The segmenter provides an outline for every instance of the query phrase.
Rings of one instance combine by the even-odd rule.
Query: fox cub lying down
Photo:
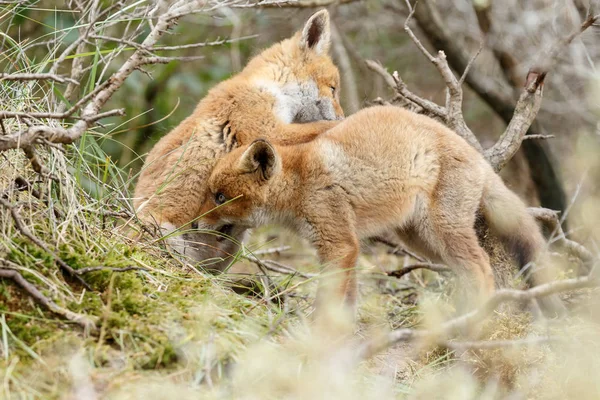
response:
[[[506,187],[483,157],[463,139],[441,124],[429,118],[395,107],[370,107],[355,114],[309,143],[290,146],[276,146],[260,138],[248,146],[233,150],[217,163],[208,182],[209,192],[203,204],[204,221],[215,226],[230,224],[251,227],[269,223],[284,224],[313,243],[322,263],[340,269],[343,277],[336,288],[350,306],[355,306],[357,294],[355,265],[359,251],[359,239],[393,230],[408,244],[435,260],[439,260],[456,269],[466,280],[472,290],[485,297],[494,291],[494,280],[488,256],[480,246],[474,228],[475,216],[480,210],[491,228],[511,244],[522,266],[536,258],[544,245],[544,240],[533,218],[529,215],[520,199]]]

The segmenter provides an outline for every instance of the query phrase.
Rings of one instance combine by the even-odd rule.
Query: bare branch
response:
[[[84,280],[79,277],[75,271],[67,264],[53,251],[41,240],[31,233],[31,231],[27,228],[13,205],[12,205],[6,200],[0,197],[0,204],[9,210],[17,230],[26,237],[33,243],[42,249],[51,256],[55,261],[66,273],[68,275],[74,278],[88,290],[93,290]]]
[[[47,73],[16,73],[10,74],[4,73],[0,73],[0,81],[4,80],[9,81],[20,81],[43,80],[48,80],[55,81],[61,83],[69,82],[75,85],[79,85],[79,82],[73,79],[55,74]]]
[[[81,275],[92,272],[103,271],[117,272],[138,271],[145,271],[147,272],[152,270],[142,267],[130,266],[119,268],[115,267],[99,266],[93,267],[86,267],[74,270],[76,274]]]
[[[388,272],[387,273],[388,276],[399,278],[415,270],[421,269],[425,269],[436,272],[451,272],[452,270],[448,267],[444,265],[425,262],[421,262],[406,266],[394,271]]]
[[[36,143],[37,139],[44,139],[53,143],[69,144],[78,139],[98,118],[98,114],[100,110],[114,93],[119,89],[125,80],[134,70],[147,63],[168,61],[164,58],[148,59],[145,51],[140,50],[153,47],[163,34],[169,30],[183,15],[194,12],[200,6],[200,2],[193,1],[181,6],[180,2],[174,3],[167,12],[161,15],[151,31],[136,50],[111,77],[93,91],[93,96],[86,98],[87,103],[81,112],[79,121],[67,129],[62,127],[50,127],[45,125],[31,126],[27,129],[8,135],[0,136],[0,151],[30,146]],[[79,44],[89,36],[89,30],[85,35],[81,36],[75,41],[61,54],[53,65],[50,72],[54,74],[58,67]],[[72,109],[65,113],[30,113],[25,116],[39,118],[57,118],[70,115],[83,104],[81,99]],[[207,11],[227,5],[231,5],[236,2],[230,2],[217,5],[209,9],[202,9]],[[0,118],[10,115],[21,116],[21,114],[14,113],[10,114],[0,114]],[[94,21],[100,17],[101,12]],[[175,59],[170,57],[169,61]]]
[[[444,120],[446,119],[447,113],[444,108],[431,101],[422,98],[409,91],[406,85],[396,71],[393,75],[390,75],[382,65],[376,62],[369,60],[365,60],[366,64],[368,68],[382,76],[388,86],[397,92],[397,93],[411,102],[416,104],[424,109],[426,113],[440,118]]]
[[[543,95],[543,81],[545,77],[545,73],[539,74],[530,70],[527,79],[527,87],[523,91],[515,108],[514,115],[504,132],[494,146],[486,150],[484,154],[496,172],[501,171],[518,150],[524,137],[540,109]]]
[[[421,0],[421,7],[415,7],[415,15],[420,27],[425,33],[434,47],[444,49],[448,57],[449,63],[457,71],[464,70],[468,64],[469,57],[445,26],[437,8],[432,0]],[[509,125],[515,114],[511,91],[500,85],[477,68],[472,68],[465,80],[473,90],[478,93]],[[560,198],[564,191],[548,158],[548,152],[537,141],[531,141],[526,143],[530,153],[538,154],[544,166],[536,165],[535,168],[543,168],[547,172],[535,179],[536,185],[557,192]],[[528,121],[532,115],[531,111],[536,108],[535,102],[540,100],[535,96],[524,95],[525,104],[521,102],[521,108],[531,114],[527,117],[513,123],[513,129],[522,129],[527,126],[531,134],[540,134],[539,129],[528,125]],[[511,83],[523,82],[523,79],[514,79],[516,62],[507,52],[506,54],[496,51],[496,56],[503,67],[505,75]],[[493,154],[496,171],[513,155],[508,153],[506,159],[498,156],[501,149],[497,147],[498,153],[489,149],[489,154]],[[521,142],[525,133],[511,131],[504,136],[501,147],[507,146],[509,137]],[[554,49],[562,47],[583,31],[590,21],[582,25],[581,29],[560,42]],[[480,13],[480,25],[485,36],[491,29],[491,21],[485,22],[485,17],[482,21]],[[539,76],[546,70],[540,69],[549,64],[538,63],[539,67],[535,67],[531,70]],[[533,169],[533,161],[528,158],[528,162]],[[509,151],[513,148],[519,146],[509,146]],[[553,58],[551,54],[544,57]],[[540,160],[536,159],[538,165]]]
[[[139,50],[148,54],[152,54],[151,50],[146,48],[142,47],[140,43],[135,42],[135,41],[124,38],[119,38],[102,35],[89,35],[90,39],[102,40],[122,44]]]
[[[556,236],[559,243],[563,245],[567,250],[570,253],[574,255],[584,262],[588,263],[594,261],[596,258],[589,250],[582,245],[574,241],[567,238],[562,228],[558,212],[550,209],[533,207],[527,209],[530,215],[547,225]]]
[[[86,119],[86,121],[91,122],[95,122],[101,119],[110,117],[115,116],[124,116],[125,114],[125,109],[114,109],[101,113],[99,113],[93,116]]]
[[[204,56],[176,56],[172,57],[160,56],[150,56],[141,58],[139,62],[139,66],[143,65],[154,64],[166,64],[175,61],[190,61],[199,60],[204,58]]]
[[[42,165],[39,160],[33,146],[26,146],[22,148],[22,149],[26,156],[29,160],[34,171],[39,174],[45,176],[50,176],[50,173],[47,168]]]
[[[543,140],[548,139],[555,138],[555,135],[549,135],[537,134],[535,135],[527,135],[522,139],[525,140],[539,140],[537,139]]]
[[[568,279],[545,284],[526,290],[503,289],[498,291],[481,307],[471,312],[450,320],[440,325],[437,329],[431,330],[401,329],[392,331],[384,336],[367,340],[361,345],[357,353],[358,359],[366,359],[395,344],[404,341],[411,341],[415,339],[426,338],[435,341],[448,335],[474,326],[495,311],[499,305],[508,302],[526,302],[554,294],[586,288],[600,287],[600,280],[589,277]]]
[[[186,49],[206,47],[223,45],[224,44],[230,44],[251,39],[256,38],[260,35],[249,35],[236,38],[226,39],[217,39],[213,41],[208,41],[202,42],[183,45],[169,46],[156,46],[151,49],[153,51],[169,51]]]
[[[461,87],[472,66],[473,65],[483,49],[485,41],[481,39],[479,48],[478,49],[475,54],[474,54],[465,68],[461,77],[459,80],[458,85]]]
[[[590,15],[580,26],[580,27],[565,37],[561,39],[544,52],[541,53],[538,57],[538,61],[535,66],[536,71],[546,73],[552,69],[555,65],[559,55],[574,39],[580,35],[597,21],[600,19],[600,15]]]
[[[419,7],[415,7],[415,17],[421,29],[426,35],[431,44],[436,48],[444,50],[450,65],[457,71],[464,71],[469,63],[469,56],[446,28],[438,11],[431,0],[420,0]],[[471,68],[469,72],[465,77],[465,81],[470,86],[508,122],[512,116],[514,110],[512,92],[501,86],[477,68]]]
[[[409,0],[405,0],[407,6],[409,10],[409,14],[406,19],[404,25],[404,29],[424,56],[433,63],[444,80],[448,90],[448,94],[446,102],[446,113],[445,120],[446,124],[478,151],[482,152],[483,150],[477,138],[466,124],[463,117],[462,108],[463,93],[461,85],[454,74],[451,70],[447,61],[444,51],[439,50],[436,56],[431,55],[416,36],[410,27],[409,23],[415,13],[415,9],[411,5]]]
[[[521,145],[522,141],[531,125],[536,117],[541,105],[544,79],[548,71],[553,67],[556,62],[557,56],[573,39],[583,32],[596,21],[597,16],[590,16],[578,29],[556,43],[547,51],[542,53],[539,57],[540,61],[530,70],[527,76],[524,89],[516,105],[513,117],[510,121],[505,131],[494,146],[485,151],[485,156],[497,172],[501,170],[512,158]]]
[[[388,246],[391,250],[390,254],[403,256],[407,255],[421,262],[426,262],[426,260],[422,257],[401,246],[398,244],[390,241],[383,237],[377,237],[370,238],[375,242],[380,243]]]
[[[315,274],[308,274],[300,272],[293,268],[273,260],[261,260],[253,255],[251,254],[247,254],[242,257],[254,263],[258,266],[267,270],[284,274],[298,276],[305,278],[311,278],[317,275]]]
[[[409,11],[409,13],[404,23],[404,31],[408,34],[411,39],[417,46],[423,55],[431,62],[435,64],[435,57],[424,47],[420,41],[409,27],[409,23],[413,16],[415,12],[418,1],[415,4],[415,8],[411,7],[410,0],[405,0],[405,3]]]
[[[0,268],[0,278],[11,279],[31,296],[36,301],[41,305],[50,311],[70,321],[72,321],[80,325],[86,333],[93,332],[96,328],[96,321],[94,318],[81,314],[75,313],[67,309],[61,307],[45,296],[33,285],[24,278],[17,270],[13,269]],[[5,260],[0,259],[0,263],[5,266],[8,266]]]

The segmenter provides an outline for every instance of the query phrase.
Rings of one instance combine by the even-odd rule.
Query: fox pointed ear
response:
[[[327,10],[321,10],[312,15],[306,23],[302,31],[300,42],[300,49],[307,51],[313,51],[320,55],[328,53],[331,42],[331,36],[329,15]]]
[[[270,179],[273,175],[279,171],[281,163],[279,157],[274,148],[270,143],[263,139],[258,139],[254,141],[242,155],[238,164],[241,171],[245,173],[259,173],[262,179],[266,180]]]

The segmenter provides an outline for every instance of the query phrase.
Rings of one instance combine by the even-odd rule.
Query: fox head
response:
[[[203,222],[218,227],[225,227],[233,225],[249,228],[268,222],[265,214],[268,188],[272,178],[281,172],[281,160],[274,147],[267,141],[263,139],[258,139],[248,146],[236,149],[224,156],[216,165],[208,181],[208,192],[202,208]]]
[[[285,123],[296,123],[342,119],[344,114],[339,102],[340,80],[339,72],[328,53],[331,43],[329,15],[326,10],[321,10],[310,17],[301,31],[290,38],[274,45],[253,58],[242,72],[262,90],[270,92],[276,98],[275,113]]]
[[[284,123],[298,123],[342,119],[344,114],[339,102],[340,81],[339,72],[329,55],[331,36],[329,14],[325,9],[312,15],[299,32],[261,52],[252,59],[238,76],[244,83],[245,90],[247,81],[258,89],[273,95],[273,112]],[[248,152],[245,167],[238,164],[243,152],[239,149],[228,155],[215,168],[213,184],[210,188],[208,198],[200,214],[206,216],[179,228],[187,232],[170,240],[171,246],[177,252],[195,260],[211,259],[210,263],[203,263],[204,268],[216,271],[225,270],[233,261],[248,227],[259,225],[261,205],[267,189],[263,187],[268,171],[276,172],[261,163],[268,149],[274,150],[270,154],[275,155],[274,148],[265,143],[254,146],[256,157],[252,163]],[[262,185],[252,182],[253,177],[262,179]],[[164,232],[172,232],[177,227],[169,225]],[[223,192],[211,191],[221,185]],[[258,168],[249,173],[251,168]],[[216,207],[218,201],[221,207]],[[235,179],[238,174],[240,179]]]

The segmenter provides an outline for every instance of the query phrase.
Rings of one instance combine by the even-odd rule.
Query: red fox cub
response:
[[[213,225],[235,224],[246,228],[274,222],[289,227],[314,244],[322,263],[339,268],[344,278],[339,288],[347,303],[355,305],[357,288],[354,268],[359,250],[359,239],[392,231],[433,260],[440,260],[463,274],[482,297],[494,291],[494,280],[487,253],[479,245],[474,224],[479,209],[492,229],[512,245],[522,265],[537,257],[545,242],[533,218],[529,215],[520,199],[506,187],[483,157],[463,139],[441,124],[429,118],[395,107],[389,106],[368,108],[358,112],[311,142],[292,146],[277,146],[262,138],[229,153],[217,163],[208,182],[209,191],[203,205],[204,220]]]
[[[198,105],[193,114],[159,141],[149,153],[135,190],[134,205],[141,220],[158,224],[165,235],[179,229],[188,233],[167,239],[172,249],[196,260],[219,259],[206,267],[221,270],[226,268],[244,235],[245,229],[230,225],[221,229],[221,233],[230,236],[235,240],[217,240],[220,232],[207,233],[212,227],[198,225],[195,221],[200,215],[201,200],[205,197],[206,183],[215,161],[237,147],[248,144],[259,137],[267,138],[273,143],[285,145],[307,142],[336,124],[344,116],[339,101],[339,73],[328,54],[330,43],[329,14],[324,10],[316,13],[308,20],[302,31],[262,52],[251,60],[242,72],[214,87]]]

